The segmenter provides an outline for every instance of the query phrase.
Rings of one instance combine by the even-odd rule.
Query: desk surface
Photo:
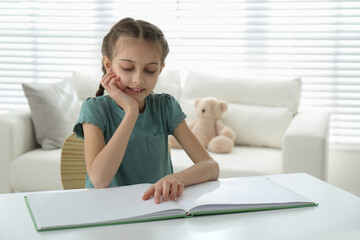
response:
[[[84,239],[88,240],[95,239],[154,239],[159,240],[164,239],[168,240],[183,239],[224,239],[228,240],[235,239],[304,239],[308,240],[331,239],[360,239],[360,198],[306,174],[301,173],[295,174],[274,175],[270,177],[286,187],[320,204],[318,207],[301,208],[265,211],[217,215],[140,223],[73,229],[44,232],[37,232],[34,227],[23,198],[25,193],[0,194],[0,239],[8,240],[19,239],[58,239],[75,240]]]

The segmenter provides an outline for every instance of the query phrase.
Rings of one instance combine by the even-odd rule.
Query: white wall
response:
[[[330,147],[327,166],[326,175],[327,182],[354,194],[360,197],[360,145],[336,145],[332,144]]]

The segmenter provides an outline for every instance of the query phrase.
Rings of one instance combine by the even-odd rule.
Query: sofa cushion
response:
[[[40,144],[43,149],[52,149],[61,148],[64,141],[72,131],[73,125],[76,120],[80,107],[77,97],[73,89],[71,83],[67,80],[55,83],[23,83],[22,86],[30,107],[31,112],[31,116],[33,123],[37,142]]]
[[[234,129],[236,136],[235,143],[240,145],[255,146],[265,146],[275,148],[281,148],[282,139],[293,117],[293,113],[289,111],[289,109],[282,107],[276,107],[256,106],[237,104],[229,104],[229,110],[223,114],[223,122],[228,125],[232,129]]]
[[[224,114],[222,118],[223,122],[234,130],[236,134],[235,143],[241,145],[261,146],[281,148],[282,138],[293,116],[297,112],[301,93],[301,82],[300,78],[270,77],[258,77],[254,76],[244,77],[224,77],[201,73],[190,71],[187,77],[180,102],[183,109],[190,121],[195,118],[194,99],[212,96],[229,103],[229,109]]]
[[[11,163],[11,187],[17,191],[34,191],[57,190],[62,189],[62,186],[60,172],[60,163],[61,149],[49,150],[44,150],[40,148],[27,152],[20,156],[14,159]]]
[[[282,155],[281,151],[277,149],[265,148],[249,147],[235,146],[230,154],[222,154],[210,153],[214,160],[218,162],[220,169],[220,178],[263,175],[276,174],[282,174]],[[171,149],[171,156],[174,169],[174,172],[178,172],[194,164],[183,149]]]

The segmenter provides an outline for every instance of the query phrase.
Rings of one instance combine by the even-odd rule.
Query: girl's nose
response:
[[[142,74],[137,72],[136,75],[135,73],[132,79],[133,82],[137,84],[142,84],[144,80],[143,81],[143,76]]]

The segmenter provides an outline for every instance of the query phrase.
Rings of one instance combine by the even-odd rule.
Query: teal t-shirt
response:
[[[168,147],[168,135],[173,133],[174,130],[178,125],[186,116],[183,112],[178,102],[170,94],[150,94],[146,99],[145,111],[139,115],[128,143],[124,157],[120,166],[109,187],[128,185],[142,183],[155,183],[161,178],[169,174],[173,173],[173,169]],[[83,139],[84,135],[82,126],[82,122],[91,123],[102,130],[104,136],[105,144],[107,144],[124,117],[125,113],[110,96],[101,96],[87,99],[82,105],[79,117],[74,127],[74,131],[78,137]],[[88,175],[86,176],[85,188],[94,188]]]

